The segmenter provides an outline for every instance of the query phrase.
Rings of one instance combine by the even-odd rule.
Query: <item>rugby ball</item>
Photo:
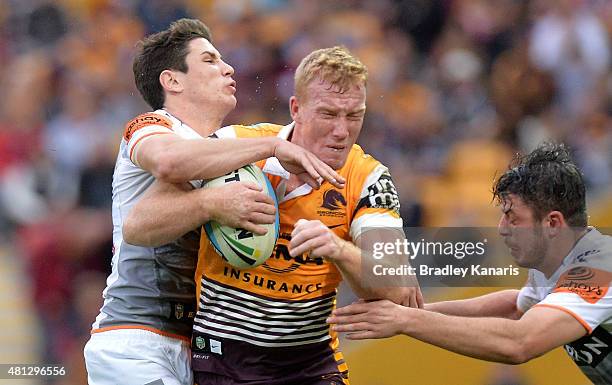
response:
[[[253,164],[249,164],[226,175],[210,180],[205,184],[203,188],[219,187],[231,182],[253,182],[263,187],[265,192],[274,200],[276,208],[276,216],[275,223],[266,225],[267,231],[266,235],[258,235],[243,229],[224,226],[215,221],[209,221],[204,226],[206,234],[217,253],[233,266],[245,269],[256,267],[266,261],[271,255],[279,235],[279,221],[278,204],[274,190],[270,182],[261,169]]]

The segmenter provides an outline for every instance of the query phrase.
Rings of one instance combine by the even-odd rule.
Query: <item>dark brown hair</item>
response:
[[[494,197],[501,202],[505,200],[510,193],[522,199],[533,211],[535,219],[540,220],[551,211],[560,211],[570,226],[581,227],[587,226],[587,218],[585,194],[586,188],[580,171],[573,161],[566,146],[562,144],[544,143],[526,156],[517,156],[512,166],[495,183],[493,190]]]
[[[144,100],[155,110],[162,108],[165,101],[164,91],[159,81],[159,77],[162,71],[169,69],[184,72],[189,71],[185,59],[188,53],[188,43],[195,38],[204,38],[212,42],[209,29],[201,20],[183,18],[172,23],[166,30],[147,36],[137,44],[138,51],[133,63],[133,70],[135,83]]]

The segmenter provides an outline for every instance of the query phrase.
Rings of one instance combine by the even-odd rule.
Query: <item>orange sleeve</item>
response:
[[[167,118],[161,115],[154,113],[146,113],[136,117],[128,122],[125,127],[123,137],[128,143],[136,132],[148,126],[159,126],[164,127],[172,131],[172,122]]]

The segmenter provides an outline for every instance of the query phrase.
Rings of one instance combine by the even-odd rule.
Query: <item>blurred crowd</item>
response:
[[[199,17],[212,28],[214,44],[236,71],[238,106],[225,123],[289,122],[288,99],[292,92],[294,70],[303,56],[315,48],[343,44],[369,66],[368,111],[359,144],[389,167],[402,197],[402,214],[406,225],[494,225],[497,214],[491,207],[490,187],[496,172],[505,168],[514,153],[529,151],[544,139],[568,142],[584,172],[592,200],[611,201],[612,163],[612,2],[605,0],[341,0],[337,1],[289,0],[7,0],[0,2],[0,83],[5,93],[0,109],[0,250],[21,260],[31,282],[33,300],[45,340],[40,352],[43,362],[80,362],[82,344],[97,313],[111,257],[111,181],[113,168],[124,124],[135,115],[148,110],[134,86],[131,65],[135,43],[145,35],[165,28],[179,17]],[[82,383],[82,371],[73,380],[65,379],[65,383]]]

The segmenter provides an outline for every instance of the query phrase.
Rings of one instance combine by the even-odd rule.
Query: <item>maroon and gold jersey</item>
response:
[[[284,186],[289,175],[274,158],[258,163],[270,180],[277,193],[280,218],[280,235],[272,256],[263,264],[252,269],[234,268],[218,255],[206,236],[202,235],[196,279],[199,293],[199,310],[194,321],[193,364],[195,371],[216,373],[252,384],[273,384],[275,379],[285,383],[291,378],[298,382],[336,373],[347,373],[347,367],[338,348],[338,339],[325,322],[335,305],[336,292],[342,277],[336,266],[323,258],[304,255],[291,258],[288,248],[294,226],[299,219],[319,220],[344,240],[354,241],[365,227],[401,227],[402,223],[399,213],[399,200],[387,168],[363,151],[358,145],[354,145],[345,164],[338,172],[348,181],[342,190],[324,182],[319,191],[303,185],[285,195]],[[216,132],[218,137],[243,137],[278,136],[287,139],[293,127],[266,124],[252,126],[228,126]]]

